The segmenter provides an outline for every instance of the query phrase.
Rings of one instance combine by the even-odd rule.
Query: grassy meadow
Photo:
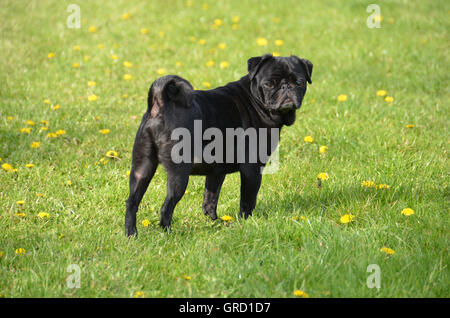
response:
[[[0,7],[0,233],[0,296],[10,297],[449,297],[449,191],[448,187],[449,57],[449,1],[378,1],[380,29],[366,26],[368,1],[189,1],[24,1],[2,0]],[[205,177],[191,176],[186,194],[176,207],[170,233],[159,228],[159,211],[165,197],[166,174],[160,165],[138,210],[138,239],[127,239],[124,234],[124,218],[133,140],[146,106],[147,92],[152,82],[161,75],[176,74],[189,80],[198,89],[215,88],[247,74],[247,59],[267,53],[300,56],[314,63],[312,81],[294,125],[281,130],[279,171],[264,176],[253,216],[247,220],[239,219],[240,175],[227,175],[220,197],[217,216],[232,216],[232,221],[212,221],[201,213]],[[80,7],[80,28],[68,28],[68,5],[75,3]],[[80,266],[80,288],[69,288],[66,281],[71,263]],[[369,264],[380,266],[380,288],[367,288]],[[321,172],[324,179],[319,189],[317,177]]]

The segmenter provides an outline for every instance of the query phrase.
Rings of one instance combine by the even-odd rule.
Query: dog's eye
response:
[[[273,80],[269,81],[268,81],[264,83],[265,87],[271,89],[275,87],[275,81]]]
[[[297,80],[296,84],[301,87],[304,85],[304,81],[302,80]]]

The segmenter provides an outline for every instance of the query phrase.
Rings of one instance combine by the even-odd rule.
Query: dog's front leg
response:
[[[212,220],[217,220],[217,215],[216,211],[221,187],[225,178],[225,174],[221,174],[219,175],[210,175],[206,176],[205,189],[202,207],[203,213],[210,216]]]
[[[243,164],[240,169],[241,183],[241,189],[240,212],[240,217],[244,216],[245,219],[252,215],[252,212],[256,205],[256,201],[258,192],[261,184],[262,175],[261,174],[261,170],[259,166],[255,164]]]

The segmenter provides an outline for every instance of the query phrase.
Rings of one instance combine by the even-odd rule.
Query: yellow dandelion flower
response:
[[[151,222],[147,219],[144,219],[142,222],[142,223],[144,227],[148,227],[150,223]]]
[[[375,187],[375,183],[373,181],[367,180],[366,181],[362,181],[361,186],[364,187]]]
[[[392,249],[387,247],[382,247],[384,248],[379,249],[383,252],[389,255],[394,255],[395,253],[396,252]]]
[[[14,120],[16,118],[13,116],[9,116],[6,118],[10,121]]]
[[[36,193],[36,196],[39,197],[46,197],[46,195],[42,193]]]
[[[166,69],[164,68],[160,68],[156,70],[157,74],[160,75],[164,75],[166,73]]]
[[[240,17],[238,16],[233,16],[232,21],[234,23],[239,23],[240,19]]]
[[[235,220],[232,216],[226,215],[225,215],[221,217],[221,221],[222,220],[226,222],[233,222]]]
[[[2,165],[2,169],[7,172],[14,172],[14,170],[16,170],[11,164],[7,163],[3,163]]]
[[[127,170],[126,175],[127,177],[130,176],[131,172],[130,170]]]
[[[309,296],[305,291],[299,290],[294,290],[293,295],[294,293],[294,296],[306,298],[309,298]]]
[[[26,251],[24,248],[19,248],[15,250],[15,252],[16,254],[21,256],[25,255]]]
[[[129,74],[124,74],[123,78],[125,78],[123,79],[129,81],[133,79],[133,76]]]
[[[49,99],[45,99],[44,102],[46,104],[51,104],[51,101]]]
[[[218,48],[222,50],[226,49],[227,46],[226,43],[222,43],[224,42],[218,44]]]
[[[323,145],[325,146],[320,146],[319,151],[320,154],[325,154],[327,152],[328,148],[328,146]]]
[[[31,120],[27,120],[25,121],[28,125],[33,126],[35,125],[35,122]]]
[[[412,209],[410,208],[406,208],[402,210],[401,213],[402,214],[406,216],[409,216],[414,214],[416,212]]]
[[[47,56],[50,60],[51,59],[55,58],[56,54],[53,52],[50,52],[50,54],[49,52]]]
[[[31,163],[27,164],[25,164],[25,167],[30,168],[34,167],[35,165]]]
[[[91,33],[95,33],[97,31],[97,27],[93,25],[94,26],[90,26],[88,29],[89,32]]]
[[[46,212],[39,212],[38,215],[38,217],[43,219],[44,218],[49,218],[50,216],[50,214]]]
[[[60,129],[62,130],[57,130],[56,133],[57,137],[58,136],[66,134],[66,130],[64,130]]]
[[[394,98],[390,96],[386,96],[384,100],[388,103],[393,103],[394,99]]]
[[[110,129],[102,129],[99,131],[101,134],[105,134],[103,135],[110,133]]]
[[[81,66],[78,62],[74,62],[72,65],[73,68],[80,68]]]
[[[88,62],[90,60],[90,56],[89,55],[85,55],[83,58],[84,63],[85,62]]]
[[[284,41],[279,39],[277,40],[274,41],[274,42],[276,46],[283,46],[284,45]]]
[[[340,219],[340,222],[343,224],[349,223],[353,221],[354,217],[352,214],[347,214],[343,215]]]
[[[230,65],[231,64],[227,61],[221,61],[219,65],[221,69],[228,68]]]
[[[88,96],[88,101],[96,101],[98,100],[98,96],[94,94]]]
[[[205,65],[210,68],[211,66],[212,68],[215,64],[215,62],[211,60],[210,60],[206,62]]]
[[[165,36],[165,32],[163,31],[159,31],[161,32],[158,32],[159,37],[162,38]]]
[[[32,128],[30,127],[26,127],[28,128],[21,128],[18,130],[22,133],[25,133],[30,134]]]
[[[183,274],[183,278],[186,280],[191,280],[191,276],[189,276],[185,274],[184,276]]]
[[[380,189],[385,189],[389,190],[390,188],[390,186],[386,184],[380,184],[375,188]]]
[[[40,122],[44,125],[48,125],[49,123],[49,122],[45,120],[41,120]]]
[[[62,107],[60,105],[56,105],[52,107],[52,111],[53,109],[54,111],[59,109]]]
[[[387,91],[385,90],[378,90],[376,94],[378,96],[379,96],[383,97],[387,95]]]
[[[144,292],[140,291],[136,291],[134,295],[133,294],[133,298],[144,298],[145,296]]]
[[[118,153],[115,151],[111,150],[106,152],[106,156],[112,158],[118,158]]]
[[[104,44],[101,43],[97,45],[98,49],[103,49],[104,48]]]
[[[347,101],[348,97],[346,94],[342,94],[338,96],[337,99],[340,103],[341,102]]]
[[[113,54],[112,53],[111,58],[116,61],[117,60],[120,58],[115,54]]]
[[[124,13],[123,15],[122,13],[121,19],[124,20],[128,20],[131,16],[131,14],[129,13]]]
[[[180,67],[184,64],[182,62],[178,61],[175,63],[176,67]]]
[[[233,24],[232,26],[232,30],[236,30],[239,29],[239,25],[237,24]]]
[[[203,3],[205,4],[202,4],[202,9],[206,11],[207,10],[209,9],[209,5],[207,3]]]
[[[23,217],[21,218],[26,217],[26,213],[22,212],[17,212],[19,213],[15,213],[15,216],[19,217]]]
[[[47,138],[56,138],[59,136],[55,133],[48,133],[47,136]]]
[[[408,124],[404,127],[409,128],[413,128],[416,126],[412,124]]]
[[[205,45],[206,44],[206,40],[204,39],[199,39],[199,44],[201,45]]]
[[[206,82],[202,82],[202,85],[207,88],[210,88],[211,86],[211,84],[210,83],[205,81]]]
[[[132,68],[133,66],[133,64],[132,63],[128,61],[124,61],[123,65],[128,68]]]
[[[80,45],[74,45],[73,48],[74,51],[79,51],[81,49]]]
[[[20,205],[24,205],[25,203],[25,201],[23,200],[20,200],[16,201],[16,204]]]
[[[275,51],[276,52],[272,52],[272,55],[275,57],[279,57],[280,55],[280,53]]]
[[[144,35],[149,33],[148,29],[146,28],[141,28],[140,31],[140,33]]]
[[[91,87],[96,87],[97,85],[95,81],[88,81],[88,86]]]
[[[256,39],[256,44],[259,46],[267,46],[268,44],[268,40],[262,37],[260,37]]]
[[[304,139],[304,141],[308,143],[312,143],[314,140],[312,136],[305,136]]]
[[[69,180],[67,180],[66,183],[69,187],[70,186],[72,185],[72,182]]]
[[[41,144],[40,142],[34,141],[33,143],[32,141],[31,148],[36,149],[36,148],[40,148]]]
[[[317,179],[323,180],[324,181],[328,179],[329,177],[327,173],[326,172],[322,172],[317,175]]]
[[[375,22],[382,22],[384,20],[383,16],[379,15],[375,15],[373,18]]]

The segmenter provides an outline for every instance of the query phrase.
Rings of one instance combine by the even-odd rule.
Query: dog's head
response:
[[[258,57],[253,57],[248,60],[248,70],[251,83],[250,87],[251,93],[269,112],[281,116],[284,124],[291,125],[295,120],[295,111],[301,107],[302,101],[306,91],[307,83],[311,83],[311,76],[313,66],[311,62],[293,55],[289,57],[275,57],[269,54]]]

